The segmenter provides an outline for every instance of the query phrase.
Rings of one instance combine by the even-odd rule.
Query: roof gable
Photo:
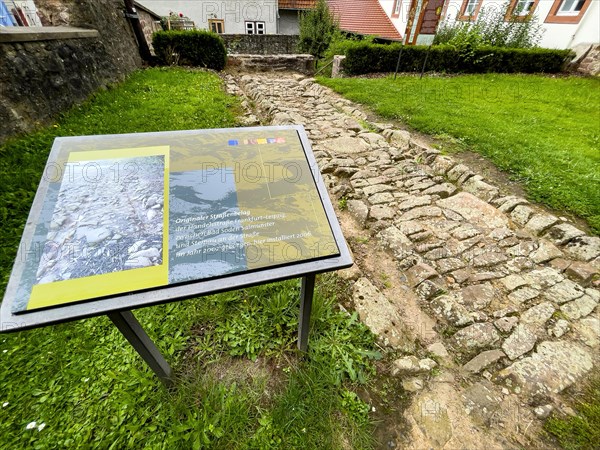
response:
[[[327,0],[330,9],[338,19],[340,28],[343,30],[365,35],[372,35],[386,39],[397,40],[401,40],[402,37],[389,18],[385,13],[378,0]]]

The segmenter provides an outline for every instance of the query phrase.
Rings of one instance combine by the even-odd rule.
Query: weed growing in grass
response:
[[[600,376],[596,375],[589,380],[582,394],[574,403],[577,415],[573,416],[563,417],[556,415],[551,416],[544,424],[544,430],[557,438],[561,446],[567,450],[580,450],[597,448],[600,438]]]

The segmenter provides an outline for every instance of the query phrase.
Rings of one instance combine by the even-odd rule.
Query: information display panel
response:
[[[351,260],[302,127],[286,126],[60,138],[56,139],[32,208],[2,306],[2,327],[23,328],[136,307],[274,280],[351,266]]]

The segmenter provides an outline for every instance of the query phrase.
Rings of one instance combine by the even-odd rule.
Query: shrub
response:
[[[300,18],[299,29],[299,42],[298,47],[301,52],[309,53],[317,58],[322,58],[324,53],[329,46],[338,29],[337,23],[325,0],[318,0],[314,8],[302,14]]]
[[[467,49],[461,49],[448,45],[439,45],[430,47],[426,70],[431,71],[451,73],[484,73],[488,72],[509,73],[556,73],[561,71],[574,54],[569,50],[556,50],[536,48],[528,49],[503,48],[483,46]],[[358,42],[351,44],[346,44],[344,70],[350,74],[360,74],[376,72],[391,72],[395,70],[399,53],[402,46],[398,44],[386,45]],[[404,46],[399,71],[404,72],[417,72],[421,70],[428,50],[427,46]]]
[[[485,46],[518,48],[531,48],[536,47],[540,40],[544,31],[534,15],[520,16],[514,14],[507,19],[506,12],[509,7],[508,3],[500,8],[483,7],[476,21],[456,21],[452,23],[445,22],[440,25],[434,39],[434,44],[448,44],[458,47],[471,46],[469,47]]]
[[[172,31],[160,31],[153,34],[153,46],[158,59],[162,64],[171,65],[185,65],[198,66],[216,70],[221,70],[225,67],[227,56],[227,52],[223,41],[219,35],[211,32],[198,30],[178,31],[170,30]]]

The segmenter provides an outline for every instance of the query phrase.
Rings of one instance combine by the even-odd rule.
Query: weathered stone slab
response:
[[[502,397],[498,391],[497,387],[492,383],[487,380],[482,381],[474,384],[465,390],[463,394],[463,399],[466,411],[475,421],[481,425],[488,426],[492,418],[501,405],[502,401]]]
[[[485,228],[498,228],[508,226],[508,221],[506,217],[495,208],[470,193],[461,192],[451,197],[437,201],[438,206],[449,209],[459,214],[474,225]]]
[[[498,294],[494,288],[490,283],[485,283],[481,284],[468,286],[459,291],[463,300],[463,304],[468,308],[472,310],[480,310],[487,307],[494,299]]]
[[[578,259],[585,261],[590,261],[596,258],[600,257],[600,237],[581,236],[574,239],[566,245],[565,250]]]
[[[539,243],[539,247],[530,254],[530,258],[537,263],[543,263],[563,256],[563,253],[553,244],[545,239],[540,239]]]
[[[596,306],[596,302],[588,295],[585,295],[575,300],[564,304],[563,304],[560,309],[568,318],[572,320],[576,320],[582,317],[585,317],[592,313]]]
[[[508,357],[513,360],[533,349],[537,340],[536,334],[527,326],[519,324],[508,338],[503,342],[502,348]]]
[[[563,245],[572,240],[578,237],[586,236],[584,232],[572,225],[568,223],[561,223],[563,224],[556,225],[549,229],[549,230],[546,234],[547,237],[552,240],[555,244],[559,245]]]
[[[401,327],[402,321],[395,306],[366,278],[361,278],[355,282],[353,289],[353,302],[356,310],[362,322],[369,327],[374,334],[378,335],[384,344],[403,351],[410,352],[414,350],[414,344],[410,339],[408,333]]]
[[[536,235],[540,234],[559,222],[558,218],[552,215],[546,214],[534,214],[530,219],[525,225],[525,229],[526,229]]]
[[[462,186],[463,189],[486,201],[490,201],[498,195],[499,189],[483,181],[482,176],[476,175],[467,180]]]
[[[442,215],[441,209],[435,206],[424,206],[422,207],[417,207],[402,214],[399,219],[401,221],[410,221],[423,218],[438,217]]]
[[[352,216],[356,219],[359,224],[363,227],[365,226],[369,212],[369,208],[363,201],[359,200],[348,200],[347,203],[348,210]]]
[[[524,312],[520,317],[521,323],[534,325],[535,326],[543,326],[552,316],[556,310],[554,306],[549,302],[543,302]]]
[[[463,306],[458,303],[454,297],[447,295],[442,295],[431,299],[431,306],[434,312],[455,326],[464,326],[473,323],[473,319],[469,315],[467,310]]]
[[[438,277],[439,275],[434,268],[428,265],[423,263],[419,263],[412,267],[407,271],[408,278],[410,283],[413,287],[417,286],[426,280]]]
[[[503,317],[495,321],[494,324],[500,331],[504,333],[508,333],[516,326],[519,321],[518,317],[512,316],[508,316],[510,317]]]
[[[410,412],[420,430],[436,448],[443,448],[453,436],[452,425],[445,405],[440,405],[440,399],[432,394],[426,394],[418,397],[411,407]]]
[[[370,210],[369,217],[374,220],[387,220],[395,218],[396,213],[393,209],[388,206],[382,205],[374,205]]]
[[[367,196],[371,196],[378,193],[385,192],[393,191],[394,190],[393,186],[382,184],[379,184],[375,185],[370,185],[363,188],[363,193]]]
[[[492,323],[476,323],[456,332],[453,337],[457,345],[464,348],[469,349],[484,348],[494,344],[501,338]]]
[[[500,372],[497,376],[499,380],[510,380],[511,385],[519,385],[530,395],[540,394],[545,395],[553,393],[559,393],[586,375],[593,367],[591,355],[579,345],[564,341],[547,341],[539,344],[535,353],[528,357],[516,362]]]
[[[505,356],[507,356],[501,350],[495,349],[482,352],[478,355],[465,364],[462,368],[467,372],[475,374],[480,372]]]
[[[323,141],[322,145],[327,150],[336,155],[348,155],[359,154],[368,151],[370,148],[368,144],[362,139],[345,136]]]
[[[569,266],[566,270],[566,274],[570,277],[575,279],[581,282],[586,285],[588,285],[595,275],[598,274],[598,270],[591,265],[580,261],[575,261],[569,265]]]
[[[517,274],[513,274],[499,280],[506,289],[510,292],[515,290],[518,288],[528,285],[528,283],[525,278]]]
[[[402,202],[398,206],[398,210],[404,211],[412,209],[416,207],[425,206],[431,204],[431,198],[428,194],[423,196],[412,196],[408,199]]]
[[[559,283],[544,291],[543,296],[548,300],[560,304],[562,304],[578,298],[584,295],[584,290],[581,286],[570,280],[564,280]]]
[[[387,204],[394,201],[395,199],[393,195],[391,193],[387,192],[381,192],[375,194],[368,197],[368,201],[373,205],[380,204]]]
[[[527,302],[536,298],[539,294],[539,292],[531,287],[526,286],[516,290],[509,294],[508,298],[512,302],[517,304],[521,304]]]

